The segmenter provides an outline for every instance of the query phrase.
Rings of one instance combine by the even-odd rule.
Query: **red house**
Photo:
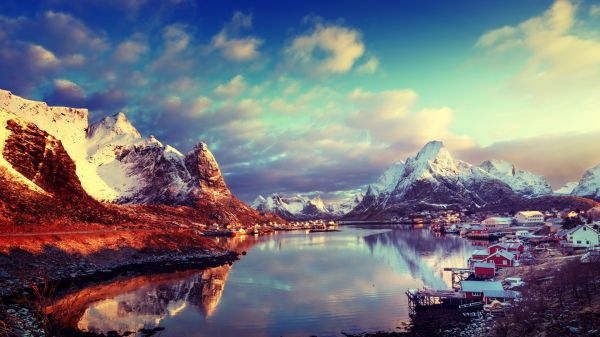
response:
[[[518,265],[518,262],[514,254],[503,250],[498,250],[493,254],[489,255],[484,261],[485,262],[494,263],[497,268],[512,267]]]
[[[478,250],[474,251],[471,257],[471,260],[474,261],[482,261],[490,255],[487,250]]]
[[[473,265],[474,274],[476,278],[481,279],[491,278],[495,276],[495,264],[493,263],[479,262],[475,262]]]
[[[516,255],[519,255],[523,253],[525,249],[525,245],[521,243],[512,242],[508,243],[504,242],[505,243],[497,243],[488,247],[489,253],[492,254],[500,250],[504,250],[505,251],[510,252]]]

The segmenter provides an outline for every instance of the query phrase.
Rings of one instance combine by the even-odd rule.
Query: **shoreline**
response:
[[[57,275],[68,275],[59,277],[43,277],[29,275],[38,282],[29,282],[22,279],[0,279],[0,286],[2,290],[0,294],[0,336],[5,337],[19,336],[44,337],[49,335],[66,336],[86,336],[90,337],[109,336],[120,336],[116,334],[99,334],[81,331],[74,327],[61,326],[53,319],[51,314],[44,313],[45,306],[43,302],[56,296],[61,296],[90,285],[109,281],[122,277],[127,277],[168,273],[196,269],[207,269],[233,263],[238,260],[242,254],[232,251],[221,249],[199,249],[182,254],[175,254],[169,251],[158,254],[150,254],[139,257],[135,262],[113,264],[109,267],[73,273],[68,270],[69,264],[62,265],[63,270],[56,269]],[[141,336],[150,336],[157,331],[143,331]]]

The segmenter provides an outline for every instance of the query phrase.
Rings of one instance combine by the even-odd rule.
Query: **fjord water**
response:
[[[279,233],[264,237],[238,237],[219,241],[231,249],[246,250],[247,254],[234,264],[208,269],[122,279],[89,287],[62,299],[62,304],[68,304],[66,324],[73,324],[84,330],[103,332],[114,330],[121,332],[137,331],[141,328],[165,327],[160,336],[340,336],[342,332],[355,332],[393,330],[409,320],[405,289],[424,287],[450,288],[450,274],[442,272],[444,267],[463,267],[474,246],[466,240],[452,235],[440,236],[426,229],[402,225],[397,227],[381,226],[343,226],[340,232],[318,233],[296,232]]]

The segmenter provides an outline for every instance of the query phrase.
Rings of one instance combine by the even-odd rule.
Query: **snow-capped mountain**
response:
[[[144,138],[122,112],[88,125],[88,110],[63,107],[49,107],[46,103],[24,99],[4,90],[0,90],[0,123],[0,149],[10,148],[0,158],[0,183],[3,189],[20,198],[25,207],[51,204],[57,207],[46,207],[57,211],[59,206],[63,207],[63,213],[70,209],[83,212],[88,208],[86,219],[94,219],[97,214],[112,214],[106,222],[124,218],[106,210],[102,201],[125,203],[193,206],[188,211],[170,215],[183,217],[187,222],[186,213],[200,221],[215,221],[219,223],[244,222],[252,223],[273,220],[267,219],[234,197],[227,187],[215,158],[204,143],[199,143],[185,155],[169,145],[164,145],[154,137]],[[85,200],[80,207],[67,207],[46,197],[56,196]],[[3,217],[2,202],[12,202],[0,198],[0,221]],[[161,218],[164,214],[152,213],[151,220]],[[32,214],[46,214],[37,209]],[[63,186],[63,193],[54,193]],[[8,128],[14,124],[14,131]]]
[[[217,163],[205,144],[201,143],[185,156],[170,145],[164,145],[152,136],[145,139],[122,112],[105,118],[88,126],[88,113],[86,109],[77,109],[62,107],[49,107],[46,103],[27,100],[0,89],[0,106],[29,122],[33,122],[43,130],[60,140],[71,158],[75,161],[77,174],[86,192],[96,199],[114,202],[127,203],[187,204],[191,202],[190,196],[230,194],[223,180]]]
[[[463,209],[480,210],[484,209],[495,210],[503,209],[508,210],[518,207],[563,207],[575,203],[588,208],[592,203],[580,199],[574,200],[568,197],[550,196],[552,192],[544,178],[525,171],[517,171],[512,164],[499,161],[487,161],[480,167],[453,158],[441,142],[433,141],[428,143],[413,157],[408,158],[405,162],[396,162],[373,184],[368,186],[366,194],[362,200],[345,218],[352,219],[382,219],[405,214],[412,211],[448,209]]]
[[[554,190],[554,194],[561,195],[571,195],[574,189],[578,186],[578,182],[576,181],[572,182],[569,182],[564,185],[556,190]]]
[[[327,203],[322,200],[320,196],[312,198],[300,195],[288,196],[284,196],[275,193],[267,197],[258,196],[251,205],[251,207],[263,213],[269,213],[277,215],[287,219],[294,220],[327,219],[341,217],[353,209],[362,199],[362,195],[357,195],[345,201],[334,203]]]
[[[572,195],[576,196],[585,197],[597,200],[600,200],[600,164],[586,171],[577,185],[572,191]]]
[[[277,194],[273,194],[266,198],[259,195],[251,205],[251,207],[262,213],[269,213],[277,215],[290,220],[299,220],[318,219],[331,218],[332,215],[320,197],[310,198],[305,196],[297,195],[288,197]]]
[[[388,214],[395,214],[417,209],[471,208],[480,208],[494,203],[513,194],[510,186],[481,168],[459,160],[454,160],[441,141],[433,141],[428,143],[413,157],[409,158],[403,163],[397,162],[381,176],[375,184],[369,186],[363,199],[348,216],[352,218],[363,218],[384,217]]]
[[[363,195],[359,193],[353,197],[347,200],[341,202],[333,203],[328,203],[326,207],[330,214],[336,217],[341,217],[345,215],[351,211],[362,201]]]
[[[525,196],[536,196],[547,195],[552,193],[551,187],[545,178],[534,174],[528,171],[521,170],[517,170],[513,164],[502,160],[486,160],[478,166],[507,184],[516,192]]]

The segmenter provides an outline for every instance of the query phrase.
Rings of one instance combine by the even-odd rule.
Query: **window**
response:
[[[577,240],[577,243],[580,244],[581,244],[581,240]]]
[[[474,292],[473,291],[472,296],[481,296],[481,292]]]

